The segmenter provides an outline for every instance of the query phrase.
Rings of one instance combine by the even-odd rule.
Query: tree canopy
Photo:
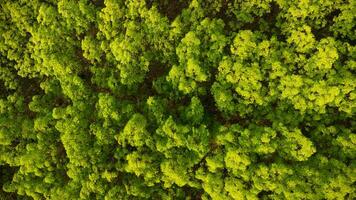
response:
[[[356,108],[356,1],[350,0],[80,0],[0,0],[0,199],[101,199],[105,200],[124,199],[248,200],[269,199],[351,200],[356,198],[356,123],[354,119]]]

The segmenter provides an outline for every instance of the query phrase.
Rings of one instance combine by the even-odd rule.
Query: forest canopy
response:
[[[52,199],[56,200],[91,199],[113,200],[117,199],[208,200],[254,200],[263,199],[350,200],[356,198],[356,123],[354,119],[356,108],[356,0],[109,0],[0,0],[0,199]]]

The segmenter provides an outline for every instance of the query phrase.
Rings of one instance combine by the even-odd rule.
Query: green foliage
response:
[[[298,199],[356,199],[356,123],[354,119],[356,104],[356,70],[355,24],[356,0],[324,0],[320,1],[300,0],[108,0],[16,0],[10,1],[0,0],[0,199],[118,199],[211,200]]]

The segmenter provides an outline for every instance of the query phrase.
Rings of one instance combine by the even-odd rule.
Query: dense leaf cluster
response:
[[[0,187],[0,197],[31,199],[192,199],[232,200],[275,199],[356,199],[356,140],[354,115],[356,107],[356,28],[356,0],[346,0],[147,0],[0,0]]]

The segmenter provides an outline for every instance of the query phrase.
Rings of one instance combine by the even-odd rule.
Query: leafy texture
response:
[[[127,0],[0,0],[0,199],[96,199],[111,200],[118,199],[211,200],[300,199],[320,200],[345,199],[356,199],[356,126],[354,118],[356,106],[356,46],[356,0],[324,0],[320,1],[300,0]]]

